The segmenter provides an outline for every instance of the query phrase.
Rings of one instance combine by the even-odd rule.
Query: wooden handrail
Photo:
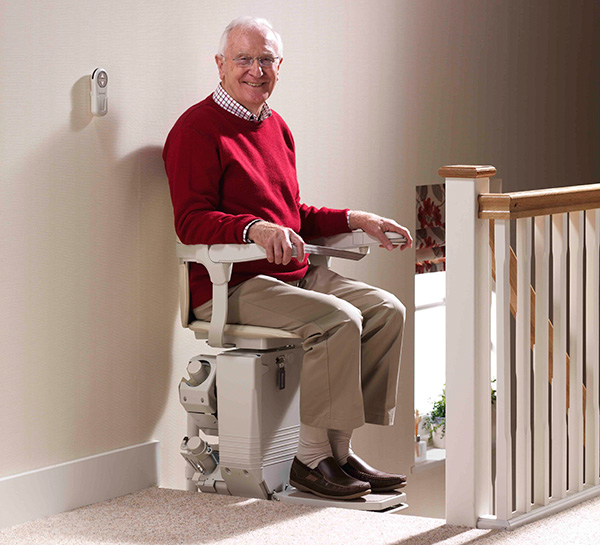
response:
[[[479,195],[479,219],[513,219],[539,216],[600,208],[600,184],[591,184],[587,185],[499,194],[492,193]]]
[[[479,196],[479,219],[513,219],[546,215],[600,208],[600,184],[583,185],[508,193],[487,193]],[[439,175],[446,178],[476,178],[491,177],[496,174],[496,168],[490,165],[449,165],[441,167],[438,171]]]

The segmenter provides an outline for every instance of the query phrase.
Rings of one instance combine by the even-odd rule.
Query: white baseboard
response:
[[[66,511],[131,493],[157,485],[159,472],[159,441],[152,441],[16,475],[0,478],[0,528],[12,526],[42,517]]]

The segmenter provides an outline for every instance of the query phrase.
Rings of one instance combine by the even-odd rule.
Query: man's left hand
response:
[[[412,247],[413,240],[409,230],[392,219],[385,218],[372,213],[352,210],[349,215],[349,227],[352,229],[361,229],[368,234],[376,238],[380,241],[382,246],[388,250],[393,250],[395,247],[384,234],[387,232],[392,232],[400,234],[406,238],[406,242],[400,246],[401,250]]]

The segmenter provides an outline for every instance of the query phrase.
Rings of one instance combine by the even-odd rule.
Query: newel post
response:
[[[439,175],[446,178],[446,399],[446,518],[448,524],[476,527],[479,516],[491,514],[492,505],[491,484],[491,415],[490,392],[490,324],[491,275],[488,221],[478,219],[478,195],[489,192],[490,177],[497,173],[493,166],[452,165],[439,168]]]

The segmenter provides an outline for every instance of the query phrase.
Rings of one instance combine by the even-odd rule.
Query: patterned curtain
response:
[[[416,274],[431,272],[445,271],[445,184],[436,184],[434,185],[422,185],[416,187],[417,220],[416,237]]]

